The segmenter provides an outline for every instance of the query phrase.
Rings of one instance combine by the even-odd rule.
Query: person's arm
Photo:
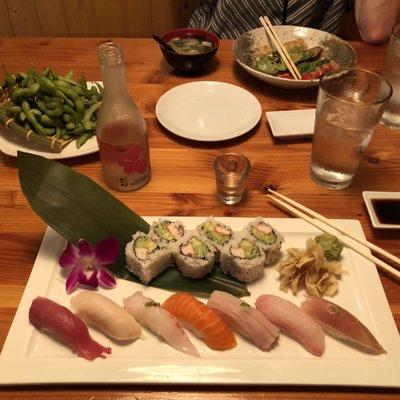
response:
[[[400,0],[355,0],[355,16],[357,25],[361,36],[364,41],[374,44],[380,43],[386,40],[390,35],[393,27],[395,26],[400,8]]]

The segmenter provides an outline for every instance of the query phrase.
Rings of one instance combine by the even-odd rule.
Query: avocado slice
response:
[[[222,245],[229,241],[231,235],[227,235],[223,233],[215,231],[217,225],[209,221],[208,221],[204,223],[203,222],[202,229],[203,231],[206,235],[208,239],[215,243]]]
[[[195,236],[193,236],[189,241],[193,248],[195,253],[196,258],[204,259],[207,255],[209,251],[209,250],[206,244],[197,237]]]
[[[153,251],[158,247],[156,243],[152,240],[145,236],[139,236],[135,241],[135,247],[138,248],[144,248],[148,249],[149,253]]]
[[[244,250],[246,259],[252,259],[260,256],[261,255],[259,250],[258,247],[246,239],[244,239],[239,243],[239,247],[240,247]]]
[[[170,224],[170,221],[164,221],[155,226],[154,231],[157,236],[168,241],[173,241],[174,239],[173,235],[171,233],[168,229],[168,225]]]

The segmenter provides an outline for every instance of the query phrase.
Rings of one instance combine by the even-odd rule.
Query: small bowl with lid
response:
[[[176,52],[171,51],[160,45],[161,51],[167,63],[175,69],[182,72],[195,72],[202,69],[214,58],[219,46],[219,40],[217,36],[210,32],[201,29],[184,28],[180,29],[175,29],[163,34],[162,39],[170,45]]]

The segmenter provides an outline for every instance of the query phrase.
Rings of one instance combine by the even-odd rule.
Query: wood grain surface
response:
[[[188,76],[175,73],[164,61],[157,45],[151,39],[118,39],[124,49],[129,92],[138,105],[148,124],[153,177],[150,183],[140,191],[127,193],[112,193],[140,215],[166,215],[205,216],[288,217],[266,200],[265,188],[272,187],[328,217],[359,219],[369,240],[400,257],[399,231],[390,232],[373,230],[361,196],[363,190],[400,191],[400,132],[379,126],[365,153],[362,163],[352,185],[342,191],[333,191],[315,185],[308,177],[311,141],[280,142],[273,140],[264,114],[259,124],[250,132],[234,140],[211,144],[193,142],[178,138],[164,129],[157,121],[154,110],[158,98],[169,89],[179,84],[200,80],[212,80],[233,83],[249,90],[258,98],[264,112],[270,110],[304,109],[315,106],[317,89],[289,91],[272,87],[250,76],[236,64],[232,55],[232,41],[223,41],[213,63],[203,72]],[[28,278],[45,230],[45,224],[32,212],[19,187],[16,159],[1,154],[0,178],[0,347],[3,344]],[[338,399],[376,399],[379,393],[381,399],[397,398],[399,392],[390,390],[346,388],[230,387],[201,387],[85,386],[69,387],[38,387],[0,388],[0,399],[172,399]],[[84,70],[89,80],[100,80],[96,51],[101,39],[2,38],[0,42],[0,60],[12,71],[26,70],[32,62],[37,68],[49,65],[58,72],[63,73],[74,67],[76,71]],[[245,199],[237,206],[226,206],[219,203],[216,197],[212,163],[216,155],[228,150],[245,154],[251,161],[253,166]],[[359,66],[380,73],[387,47],[372,46],[359,42],[353,42]],[[104,187],[98,153],[62,162],[87,175]],[[398,327],[400,327],[400,292],[398,283],[382,272],[380,277]]]

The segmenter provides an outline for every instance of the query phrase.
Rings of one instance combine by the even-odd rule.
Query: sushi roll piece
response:
[[[184,236],[185,230],[184,226],[181,222],[177,221],[171,221],[167,219],[159,219],[158,221],[154,221],[150,229],[149,234],[157,236],[159,240],[159,246],[162,248],[171,248],[171,245],[174,245],[180,239]]]
[[[277,260],[280,254],[280,250],[283,240],[283,238],[278,231],[263,220],[263,218],[259,217],[247,225],[244,230],[246,236],[248,236],[250,240],[256,241],[257,244],[261,247],[265,254],[265,265],[269,265]]]
[[[161,248],[156,238],[152,235],[141,232],[137,232],[132,237],[132,241],[127,244],[125,250],[127,264],[126,268],[140,279],[142,283],[147,284],[153,279],[165,270],[173,265],[170,251]]]
[[[208,240],[212,244],[215,249],[215,261],[219,262],[220,258],[220,254],[223,247],[225,245],[233,238],[233,230],[228,226],[219,222],[212,217],[208,217],[206,221],[199,225],[196,229],[202,237]]]
[[[173,252],[174,259],[177,267],[181,272],[183,276],[191,278],[201,278],[211,272],[214,266],[214,252],[210,244],[206,241],[195,231],[190,231],[179,242]]]
[[[259,246],[253,241],[243,236],[239,235],[223,248],[221,254],[221,261],[220,266],[222,271],[242,282],[251,282],[260,278],[263,274],[263,269],[265,261],[265,255],[260,246]]]

